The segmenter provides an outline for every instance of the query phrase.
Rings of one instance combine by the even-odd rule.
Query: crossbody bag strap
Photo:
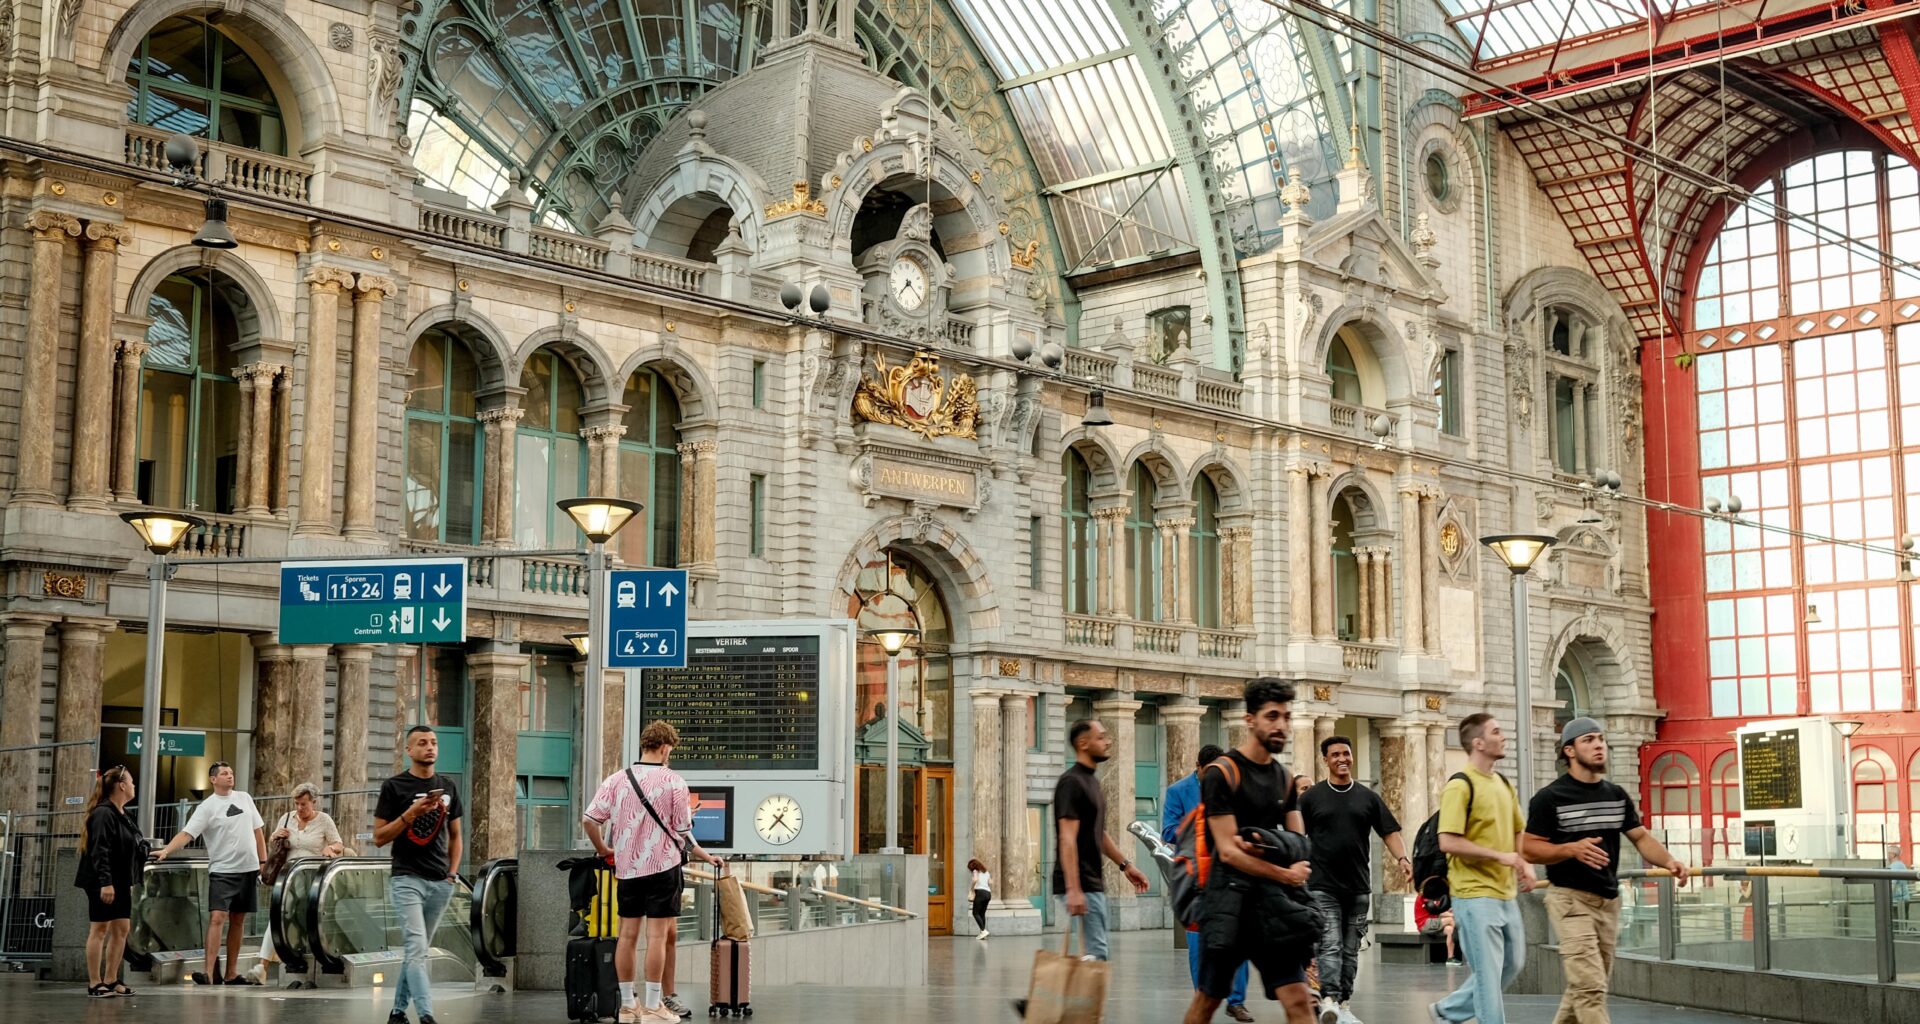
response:
[[[687,853],[687,843],[661,819],[639,784],[630,765],[624,773],[637,796],[641,799],[643,806],[656,825],[669,836],[680,850],[684,859]]]

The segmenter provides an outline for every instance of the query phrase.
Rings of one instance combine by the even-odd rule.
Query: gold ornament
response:
[[[1017,678],[1020,674],[1022,666],[1021,660],[1017,658],[1000,658],[998,666],[999,674],[1004,677]]]
[[[118,202],[118,197],[116,193],[110,191],[103,193],[102,200],[105,205],[111,207],[116,206]]]
[[[1440,547],[1444,556],[1451,559],[1457,556],[1462,546],[1462,534],[1458,525],[1450,522],[1444,525],[1440,531],[1439,540]]]
[[[1039,240],[1030,240],[1024,247],[1013,249],[1010,255],[1011,261],[1015,266],[1031,270],[1035,265],[1040,247]]]
[[[883,353],[875,354],[873,375],[862,377],[852,401],[852,413],[857,420],[904,427],[929,439],[946,435],[975,439],[980,412],[975,382],[969,374],[957,373],[948,378],[939,372],[939,355],[922,349],[904,366],[889,366]]]
[[[63,182],[55,181],[49,187],[49,191],[56,196],[65,196],[67,189]]]
[[[1433,711],[1441,711],[1443,704],[1443,698],[1438,695],[1429,695],[1425,697],[1425,705],[1428,710]]]
[[[326,244],[329,251],[338,252],[342,249],[342,243],[337,239],[329,239]]]
[[[798,212],[805,212],[825,215],[826,209],[824,203],[811,197],[809,184],[804,181],[795,181],[792,186],[792,195],[789,199],[769,205],[766,209],[767,217],[777,217]]]
[[[1333,688],[1329,685],[1316,685],[1314,688],[1314,699],[1321,702],[1330,702],[1333,698]]]
[[[87,578],[80,574],[69,575],[47,570],[43,575],[43,593],[49,595],[65,599],[85,599]]]
[[[370,255],[372,259],[377,261],[384,260],[385,252],[383,248],[379,246],[373,246],[370,251]]]
[[[467,292],[470,287],[469,281],[462,279],[457,282],[458,291]]]
[[[677,331],[677,325],[675,321],[669,320],[664,323],[665,330],[670,333]]]

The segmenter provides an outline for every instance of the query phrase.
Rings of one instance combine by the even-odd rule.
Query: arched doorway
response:
[[[889,709],[886,700],[888,658],[879,644],[863,640],[858,646],[856,673],[856,759],[859,766],[856,787],[856,853],[878,852],[886,843],[885,780],[887,730],[897,728],[900,766],[898,840],[905,852],[928,855],[929,931],[944,934],[952,930],[953,795],[953,634],[947,608],[936,580],[923,565],[901,550],[890,549],[860,569],[848,610],[862,630],[907,626],[920,630],[917,645],[904,649],[898,658],[897,705]]]

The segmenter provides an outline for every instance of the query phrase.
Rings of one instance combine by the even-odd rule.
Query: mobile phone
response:
[[[430,799],[437,800],[443,796],[445,792],[443,789],[436,788],[428,791],[425,795]]]

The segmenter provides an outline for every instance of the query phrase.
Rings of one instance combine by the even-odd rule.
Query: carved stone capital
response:
[[[525,410],[516,405],[481,411],[476,418],[483,423],[494,423],[505,424],[509,426],[515,425],[523,418]]]
[[[274,387],[276,391],[290,391],[292,383],[292,367],[288,364],[274,364]]]
[[[137,366],[151,346],[144,339],[125,339],[120,342],[120,352],[122,359]]]
[[[377,301],[396,292],[397,284],[392,277],[367,273],[359,273],[355,281],[356,301]]]
[[[627,434],[627,427],[623,425],[608,425],[589,426],[581,430],[581,436],[591,443],[597,444],[609,442],[616,442]]]
[[[82,231],[81,222],[73,215],[51,210],[37,210],[28,215],[26,223],[29,229],[34,232],[37,238],[44,240],[62,240],[60,236],[79,237]]]
[[[132,231],[124,225],[110,222],[92,221],[85,227],[85,237],[89,243],[88,248],[95,251],[114,252],[118,247],[132,240]]]
[[[342,268],[328,265],[318,265],[309,268],[305,278],[306,282],[315,289],[323,291],[350,288],[354,285],[354,274]]]

